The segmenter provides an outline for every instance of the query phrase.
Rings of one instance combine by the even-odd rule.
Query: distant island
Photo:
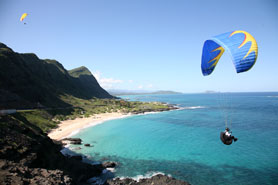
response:
[[[208,91],[203,92],[208,94],[219,93],[216,91],[210,90],[206,90]]]
[[[116,96],[129,95],[140,95],[157,94],[183,94],[180,92],[171,91],[165,90],[153,91],[133,90],[123,90],[111,89],[107,91],[112,95]]]
[[[176,106],[166,104],[158,102],[131,102],[117,98],[109,93],[100,86],[95,78],[89,70],[83,66],[70,70],[66,70],[61,63],[55,60],[46,59],[42,60],[32,53],[22,54],[15,52],[4,44],[0,43],[0,114],[0,184],[88,184],[87,180],[93,177],[98,178],[107,167],[115,166],[115,162],[90,164],[82,162],[82,156],[64,156],[60,151],[63,147],[61,142],[62,137],[56,140],[50,139],[47,135],[54,132],[67,133],[59,127],[62,123],[71,124],[81,129],[79,125],[84,126],[88,125],[92,121],[99,122],[107,119],[119,117],[132,114],[142,114],[148,112],[157,112],[177,109]],[[164,175],[157,175],[143,182],[145,184],[189,184]],[[134,184],[142,183],[130,180],[115,179],[104,182],[107,184],[129,183]],[[67,138],[69,141],[81,144],[81,140],[74,138]],[[168,91],[154,92],[158,94],[165,93],[172,93]],[[85,142],[84,146],[89,146],[91,145]]]

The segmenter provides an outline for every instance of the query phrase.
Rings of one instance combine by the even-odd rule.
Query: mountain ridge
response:
[[[92,74],[86,67],[82,66],[78,68],[70,70],[66,70],[60,62],[50,59],[39,59],[34,53],[19,53],[15,52],[4,44],[0,42],[0,69],[2,69],[0,75],[0,109],[19,108],[34,108],[39,104],[46,107],[65,107],[72,106],[61,98],[68,95],[83,99],[100,98],[114,98],[100,86],[95,78]]]

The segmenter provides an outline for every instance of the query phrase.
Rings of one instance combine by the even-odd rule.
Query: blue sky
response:
[[[58,60],[67,69],[85,66],[91,70],[104,88],[109,89],[158,90],[173,90],[187,93],[198,92],[203,92],[207,90],[238,92],[246,91],[278,91],[278,62],[277,58],[278,48],[278,1],[272,0],[235,0],[231,1],[219,0],[122,0],[49,0],[45,1],[35,0],[0,0],[0,40],[17,52],[24,53],[30,52],[35,53],[42,59],[48,58]],[[257,62],[251,70],[240,74],[236,74],[232,61],[227,53],[223,55],[211,76],[204,77],[200,69],[203,42],[213,36],[234,30],[244,30],[252,34],[257,41],[259,49]],[[19,21],[20,16],[25,12],[29,14],[25,21],[26,25]]]

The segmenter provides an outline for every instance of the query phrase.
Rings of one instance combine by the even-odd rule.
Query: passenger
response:
[[[227,145],[228,145],[232,144],[233,140],[235,143],[238,139],[231,135],[230,129],[228,128],[226,128],[225,131],[220,133],[220,138],[223,143]]]

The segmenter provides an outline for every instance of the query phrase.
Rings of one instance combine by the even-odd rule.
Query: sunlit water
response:
[[[278,93],[237,93],[217,94],[199,94],[122,96],[133,101],[158,101],[176,104],[185,109],[144,115],[136,115],[122,119],[112,120],[83,130],[74,136],[82,138],[85,143],[91,143],[94,147],[84,147],[77,151],[95,160],[105,161],[109,160],[116,161],[120,164],[116,170],[115,175],[120,177],[144,175],[154,172],[161,172],[169,174],[178,179],[187,181],[194,185],[228,185],[249,185],[278,184]],[[225,120],[229,121],[228,127],[232,127],[233,135],[238,136],[238,141],[229,146],[222,144],[219,138],[219,133],[225,129]]]

